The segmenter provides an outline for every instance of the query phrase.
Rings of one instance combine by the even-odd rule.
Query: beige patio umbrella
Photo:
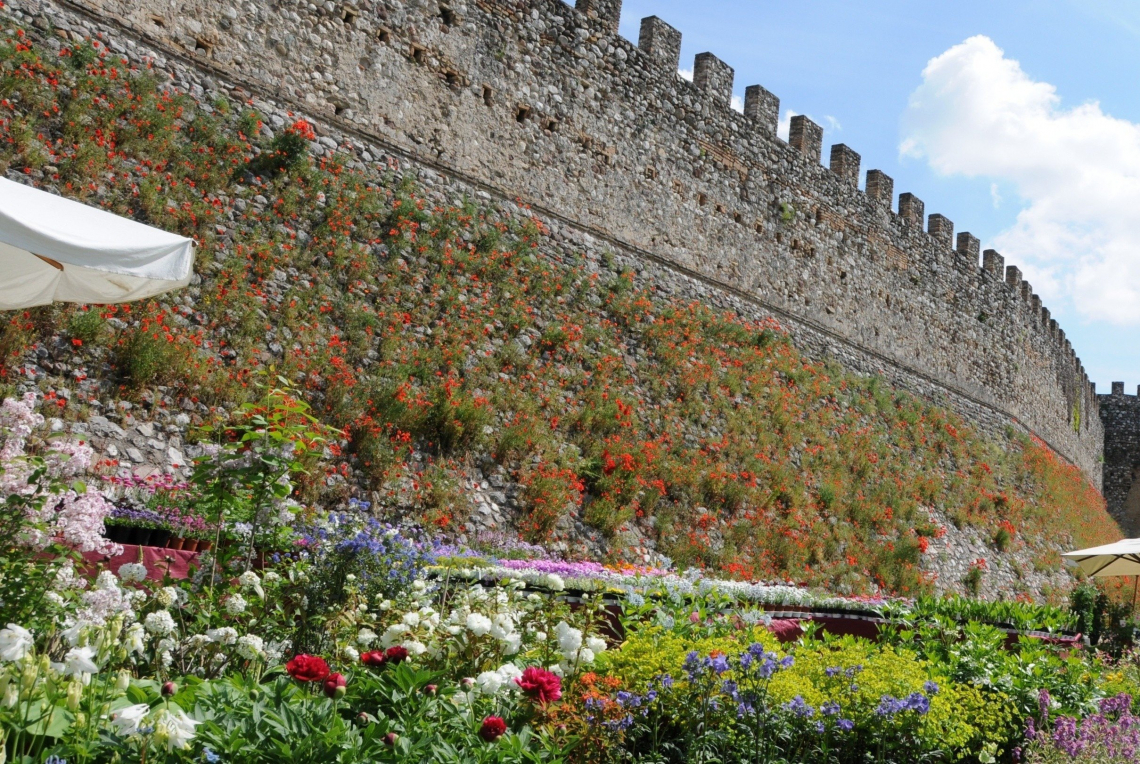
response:
[[[105,211],[0,178],[0,310],[21,309],[56,302],[107,304],[138,300],[188,285],[193,275],[194,241]]]
[[[1134,585],[1133,607],[1135,607],[1137,588],[1140,583],[1140,539],[1124,539],[1111,544],[1064,553],[1061,557],[1073,561],[1090,576],[1138,576]]]

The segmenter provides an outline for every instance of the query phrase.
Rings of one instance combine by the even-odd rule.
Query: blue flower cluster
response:
[[[406,536],[396,527],[382,523],[360,512],[330,514],[324,524],[303,530],[299,546],[314,564],[317,576],[326,575],[328,581],[339,581],[349,574],[354,575],[359,585],[370,593],[393,594],[405,590],[415,579],[423,577],[425,568],[437,560],[437,548],[433,545],[417,543]],[[351,508],[358,510],[367,509],[366,503],[358,502]]]
[[[895,698],[889,695],[883,695],[875,712],[879,717],[891,717],[901,713],[911,711],[921,714],[928,713],[930,706],[930,700],[928,696],[919,692],[915,692],[903,699]]]

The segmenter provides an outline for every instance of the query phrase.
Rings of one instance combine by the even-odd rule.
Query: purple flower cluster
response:
[[[109,519],[120,525],[136,525],[145,526],[149,525],[160,526],[165,524],[166,518],[153,510],[120,506],[116,506],[109,515]]]
[[[1079,757],[1107,761],[1135,761],[1140,755],[1140,718],[1132,713],[1132,696],[1123,693],[1114,697],[1101,700],[1098,713],[1090,715],[1081,720],[1068,716],[1058,716],[1052,726],[1052,731],[1048,730],[1048,710],[1050,699],[1047,691],[1042,690],[1039,696],[1039,708],[1042,713],[1042,730],[1037,730],[1031,718],[1027,732],[1028,744],[1064,752],[1070,759]]]
[[[512,560],[546,560],[553,559],[551,555],[544,547],[524,541],[515,534],[510,534],[499,531],[489,531],[485,530],[476,535],[470,544],[477,550],[501,559]]]
[[[497,564],[505,568],[521,570],[523,569],[536,571],[545,574],[555,574],[565,578],[580,578],[596,576],[605,572],[604,566],[594,562],[569,562],[557,560],[499,560]]]

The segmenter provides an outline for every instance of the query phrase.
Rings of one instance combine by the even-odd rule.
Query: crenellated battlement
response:
[[[166,56],[179,56],[222,81],[315,118],[319,131],[325,124],[501,201],[524,201],[539,216],[557,225],[560,237],[594,247],[598,242],[646,265],[661,289],[698,297],[713,288],[757,313],[779,317],[805,349],[891,380],[953,406],[984,427],[1016,426],[1034,433],[1083,469],[1097,485],[1103,435],[1095,390],[1070,344],[1019,269],[939,213],[926,214],[924,201],[908,191],[895,197],[894,180],[878,169],[867,170],[860,189],[861,155],[847,144],[833,144],[823,165],[824,129],[802,114],[792,117],[787,142],[776,136],[780,100],[758,83],[744,87],[743,114],[731,108],[735,70],[710,51],[694,57],[691,83],[678,75],[682,33],[656,15],[642,20],[636,44],[618,35],[621,0],[577,0],[574,8],[557,0],[370,0],[353,3],[256,0],[233,6],[209,0],[181,0],[176,7],[147,0],[34,0],[36,6],[79,8]]]

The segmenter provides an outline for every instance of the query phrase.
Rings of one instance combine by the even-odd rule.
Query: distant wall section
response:
[[[1105,433],[1103,476],[1103,491],[1109,512],[1120,525],[1127,537],[1140,537],[1140,388],[1135,396],[1125,394],[1124,382],[1112,382],[1111,395],[1099,395],[1099,410]]]

